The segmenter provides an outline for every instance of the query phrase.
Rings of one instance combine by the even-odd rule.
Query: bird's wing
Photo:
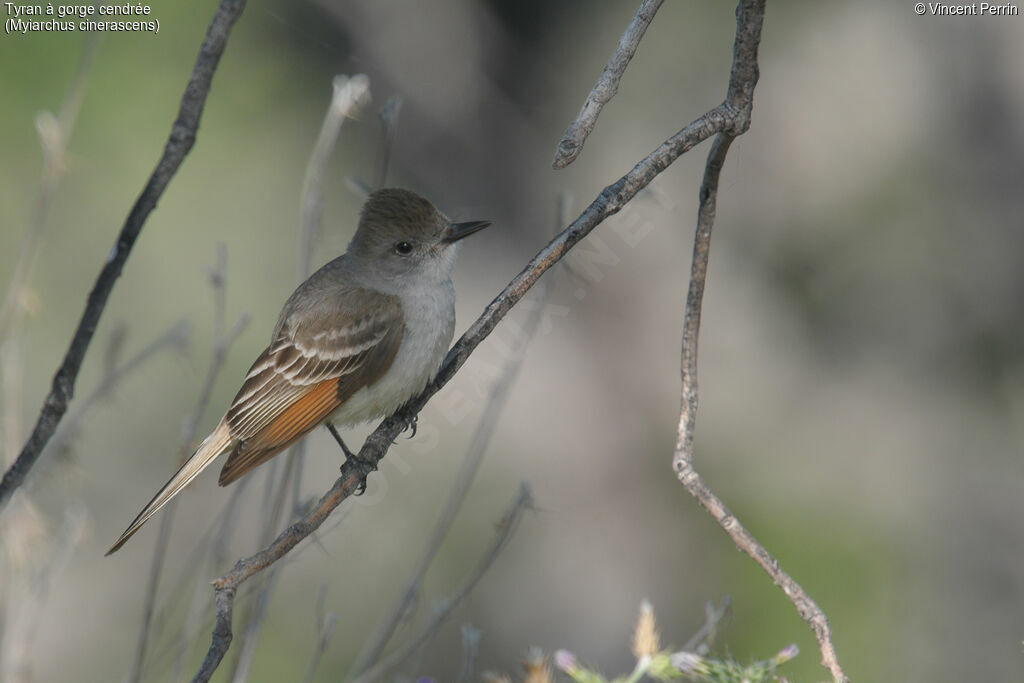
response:
[[[224,419],[238,445],[225,463],[219,478],[220,485],[228,484],[289,446],[323,421],[348,398],[361,388],[374,383],[390,368],[401,342],[404,324],[401,306],[396,297],[369,290],[354,290],[360,306],[345,306],[343,301],[332,301],[328,306],[305,308],[301,314],[283,320],[276,338],[253,365]]]
[[[106,554],[117,551],[136,531],[222,453],[234,449],[220,475],[219,484],[226,485],[283,450],[323,421],[355,391],[376,381],[389,369],[400,345],[405,324],[398,298],[370,290],[350,288],[336,291],[300,311],[281,318],[273,343],[256,359],[226,415],[196,451],[149,502]],[[360,306],[345,306],[345,298],[354,296]]]

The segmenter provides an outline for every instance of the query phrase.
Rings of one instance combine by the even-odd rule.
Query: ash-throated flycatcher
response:
[[[346,253],[325,265],[297,288],[284,305],[268,346],[253,364],[226,414],[198,449],[150,501],[106,554],[116,552],[139,528],[221,454],[230,452],[218,479],[221,486],[229,484],[302,438],[315,427],[325,422],[348,456],[352,457],[333,425],[347,426],[390,414],[422,390],[438,371],[454,333],[454,290],[451,280],[459,240],[491,224],[487,221],[452,223],[426,199],[404,189],[386,189],[372,193],[363,207],[358,227]]]

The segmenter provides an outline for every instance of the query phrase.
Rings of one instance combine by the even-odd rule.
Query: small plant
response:
[[[699,683],[761,683],[787,680],[776,673],[779,667],[798,655],[797,645],[790,645],[768,659],[743,665],[729,657],[718,659],[683,650],[674,652],[669,648],[662,648],[653,610],[649,602],[643,601],[633,634],[631,650],[637,661],[632,673],[609,680],[602,675],[581,665],[575,654],[565,650],[557,650],[552,657],[555,668],[567,675],[575,683],[638,683],[643,680],[666,681],[684,680]],[[556,683],[546,658],[537,650],[531,650],[523,664],[526,675],[523,683]],[[508,676],[494,676],[491,680],[512,683]]]

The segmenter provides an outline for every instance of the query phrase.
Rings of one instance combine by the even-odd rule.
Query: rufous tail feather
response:
[[[114,553],[156,513],[180,492],[197,476],[220,455],[232,447],[233,441],[227,424],[223,419],[216,429],[203,442],[197,450],[158,492],[139,514],[108,551],[106,555]]]

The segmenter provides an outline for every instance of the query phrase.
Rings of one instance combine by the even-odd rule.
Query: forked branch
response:
[[[618,90],[619,83],[641,40],[663,0],[644,0],[633,19],[623,35],[616,50],[606,65],[601,75],[585,101],[578,116],[569,126],[556,147],[556,152],[552,166],[556,169],[562,169],[572,163],[579,155],[587,138],[595,127],[599,115],[605,104],[612,99]]]
[[[743,0],[737,11],[736,48],[726,103],[736,110],[742,123],[736,130],[722,132],[717,137],[708,156],[699,197],[699,208],[690,279],[684,315],[682,346],[682,399],[673,463],[673,467],[681,483],[729,535],[739,548],[751,556],[783,591],[802,617],[811,627],[818,641],[823,663],[837,682],[849,680],[841,668],[832,640],[827,616],[799,584],[783,570],[780,564],[737,519],[707,485],[693,466],[693,442],[698,401],[697,358],[702,299],[706,281],[711,235],[715,217],[719,179],[731,141],[749,126],[753,92],[758,76],[756,56],[764,10],[764,0]]]

